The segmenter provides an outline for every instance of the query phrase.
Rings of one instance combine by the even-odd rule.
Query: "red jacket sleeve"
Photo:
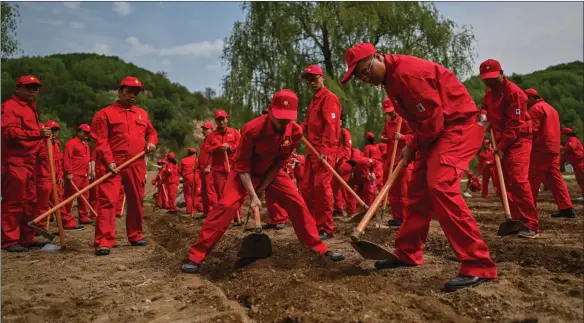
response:
[[[411,149],[415,151],[421,148],[430,146],[441,134],[444,128],[444,122],[443,111],[439,94],[436,89],[431,86],[428,81],[411,75],[404,74],[400,77],[405,87],[406,94],[403,98],[405,107],[410,112],[415,115],[417,127],[416,128],[417,131],[411,139],[406,141],[406,145]]]
[[[519,93],[512,93],[510,98],[511,102],[509,106],[504,112],[505,114],[503,131],[500,139],[497,146],[497,150],[506,151],[516,139],[518,136],[520,131],[520,127],[523,125],[521,121],[521,114],[527,113],[527,103],[526,96]]]
[[[38,140],[42,138],[40,134],[40,129],[36,130],[23,130],[21,126],[21,122],[19,117],[14,113],[14,108],[8,104],[3,103],[1,106],[1,127],[3,140],[29,141],[33,141]]]
[[[74,149],[72,141],[68,141],[65,145],[65,147],[63,155],[63,169],[66,174],[72,174],[73,170],[72,161],[72,157],[74,153]]]
[[[235,130],[234,131],[234,141],[231,145],[230,143],[230,151],[234,153],[235,152],[236,152],[238,146],[241,139],[241,135],[239,131]]]
[[[251,131],[248,131],[245,126],[242,130],[241,138],[241,142],[237,148],[236,155],[236,159],[232,170],[239,174],[244,173],[251,173],[251,165],[253,161],[253,156],[254,142],[253,137]]]
[[[93,139],[94,143],[94,148],[96,151],[96,156],[99,155],[103,156],[103,161],[106,166],[110,164],[115,162],[111,148],[109,144],[109,139],[108,122],[105,114],[102,109],[96,113],[92,121],[91,130],[91,135]]]
[[[529,113],[531,120],[532,125],[532,129],[534,136],[534,141],[535,139],[536,133],[538,133],[540,129],[542,120],[545,115],[545,111],[543,110],[543,106],[539,104],[534,104],[536,105],[532,106],[528,113]]]
[[[325,121],[322,131],[322,147],[318,147],[321,154],[327,154],[332,152],[336,152],[336,146],[338,145],[340,134],[340,117],[341,111],[339,99],[330,95],[324,100],[321,112],[322,113],[322,117]]]

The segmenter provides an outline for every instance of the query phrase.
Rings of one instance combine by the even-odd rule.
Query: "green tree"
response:
[[[19,13],[19,8],[17,4],[13,4],[5,2],[1,2],[1,29],[0,33],[1,37],[1,57],[6,58],[18,53],[19,51],[19,43],[16,36],[17,22],[20,16]]]

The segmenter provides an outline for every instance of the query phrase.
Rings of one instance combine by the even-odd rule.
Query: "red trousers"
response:
[[[35,217],[39,216],[50,209],[54,204],[52,203],[53,199],[52,194],[52,183],[50,179],[37,179],[35,182],[36,190],[36,194],[37,202],[34,214],[35,214]],[[75,228],[77,225],[76,219],[69,213],[66,206],[63,206],[60,210],[61,217],[63,226],[64,229]],[[58,185],[57,189],[59,198],[59,203],[63,201],[62,185]]]
[[[473,124],[462,125],[455,129],[445,129],[441,135],[429,148],[417,151],[414,163],[413,175],[408,187],[408,202],[405,208],[405,216],[402,224],[395,239],[395,254],[403,263],[419,265],[423,264],[422,247],[427,237],[432,217],[436,215],[444,233],[461,263],[459,275],[468,275],[486,278],[497,278],[496,264],[490,258],[488,247],[484,242],[475,220],[461,195],[460,184],[464,171],[480,147],[486,129],[478,124]]]
[[[198,239],[192,246],[189,252],[189,259],[194,262],[200,264],[212,250],[228,228],[247,197],[247,193],[236,172],[231,172],[228,177],[225,186],[224,196],[206,218],[200,231]],[[300,242],[319,253],[323,254],[327,252],[327,247],[319,238],[315,222],[301,196],[295,189],[294,181],[281,169],[273,182],[269,185],[266,191],[280,206],[289,211],[289,216],[296,234]],[[259,185],[262,178],[252,175],[252,181],[255,186]]]
[[[141,159],[120,171],[117,175],[109,178],[100,184],[98,193],[100,204],[99,209],[100,215],[97,217],[95,225],[95,238],[94,245],[96,248],[103,247],[112,248],[116,243],[115,232],[116,211],[118,207],[120,187],[123,187],[126,197],[126,205],[127,209],[126,220],[126,228],[128,239],[131,242],[142,240],[143,220],[144,216],[143,209],[143,202],[146,168],[145,161]]]
[[[482,194],[483,198],[487,198],[489,191],[489,180],[492,179],[493,183],[494,191],[495,189],[496,194],[500,196],[500,184],[498,176],[496,170],[496,164],[491,164],[485,166],[482,171]]]
[[[157,185],[157,197],[155,206],[158,208],[167,208],[168,203],[167,196],[167,192],[165,195],[166,189],[163,184],[159,184],[161,185]]]
[[[2,198],[0,203],[1,213],[1,247],[5,248],[18,243],[25,246],[35,243],[35,231],[26,224],[35,217],[31,209],[25,206],[35,204],[35,194],[27,194],[27,190],[35,192],[33,179],[35,166],[34,157],[31,157],[32,162],[25,163],[21,161],[2,160],[1,171]]]
[[[99,204],[98,193],[98,189],[96,186],[89,191],[89,201],[93,209],[99,214]],[[91,219],[95,219],[95,215],[91,214],[89,215]]]
[[[407,202],[407,193],[409,182],[411,181],[413,168],[413,164],[409,164],[405,169],[403,169],[390,189],[388,193],[388,200],[391,206],[393,219],[403,221],[404,215],[404,209]],[[386,183],[389,177],[389,170],[391,159],[387,159],[384,165],[383,185]],[[400,156],[396,156],[396,162],[394,162],[394,171],[397,166],[399,157]]]
[[[580,159],[576,161],[576,162],[572,164],[577,182],[581,190],[582,197],[584,197],[584,159]]]
[[[199,212],[203,211],[202,196],[202,184],[201,180],[200,175],[197,171],[195,174],[195,196],[194,205],[195,211]]]
[[[316,221],[318,232],[325,232],[332,235],[334,230],[333,213],[333,196],[331,182],[333,179],[333,174],[324,166],[318,157],[313,155],[308,155],[305,162],[305,172],[303,178],[303,186],[301,190],[303,198]],[[335,160],[335,156],[331,155],[327,160]]]
[[[230,174],[226,172],[216,171],[212,171],[214,190],[217,197],[217,201],[221,200],[225,192],[224,191],[226,182],[229,175]],[[241,207],[236,213],[233,219],[237,219],[237,215],[242,213],[241,212]]]
[[[123,212],[125,192],[124,191],[124,187],[120,184],[119,195],[116,204],[116,215],[117,215],[121,216]],[[99,192],[99,188],[98,188],[101,184],[96,187],[93,189],[89,191],[91,191],[95,190],[95,193],[93,193],[94,197],[92,199],[90,203],[93,209],[99,214],[100,214]],[[99,179],[107,173],[101,173],[100,172],[96,173],[96,175]],[[94,218],[92,214],[90,214],[91,218]],[[82,200],[81,203],[85,204]],[[90,196],[91,198],[91,193]]]
[[[280,206],[275,199],[272,192],[266,192],[265,197],[268,214],[270,219],[269,224],[282,224],[288,222],[288,215],[287,211]]]
[[[197,202],[200,197],[200,190],[200,184],[201,186],[200,179],[197,184],[197,176],[194,174],[190,176],[183,177],[183,192],[185,200],[186,208],[186,213],[191,214],[195,213],[197,209]]]
[[[528,179],[530,154],[532,146],[532,136],[520,136],[506,151],[501,162],[508,196],[511,215],[514,220],[518,220],[522,222],[531,230],[539,233],[539,220],[532,193],[530,183]]]
[[[77,199],[77,206],[79,218],[79,223],[84,223],[90,221],[89,212],[87,205],[83,201],[80,196]],[[87,176],[83,176],[73,175],[73,182],[77,188],[77,189],[81,190],[89,185],[89,179]],[[68,198],[77,192],[71,184],[69,180],[64,179],[64,190],[65,188],[64,199]],[[73,201],[65,206],[69,214],[72,214]],[[83,195],[87,201],[89,198],[89,192],[85,192]]]
[[[334,203],[334,210],[342,211],[347,207],[348,209],[348,204],[347,199],[350,194],[341,183],[339,183],[337,179],[333,179],[331,186],[333,191]],[[345,182],[349,182],[351,176],[352,166],[346,163],[344,163],[337,167],[337,171],[342,178]]]
[[[560,154],[550,154],[534,153],[532,152],[530,159],[528,176],[535,206],[537,203],[537,198],[539,193],[539,189],[542,182],[551,191],[559,210],[565,210],[573,207],[567,187],[560,171]]]
[[[201,194],[202,198],[203,212],[204,216],[207,216],[212,209],[216,206],[217,202],[217,195],[215,191],[213,180],[212,172],[205,173],[204,170],[200,170],[201,186]]]
[[[164,184],[168,197],[167,205],[167,209],[172,212],[176,212],[177,211],[176,204],[176,196],[178,189],[178,183],[166,183],[168,184]]]
[[[123,212],[124,202],[125,195],[124,188],[124,187],[120,185],[120,188],[118,202],[116,208],[116,215],[117,215],[121,216]],[[126,202],[127,204],[127,201]]]

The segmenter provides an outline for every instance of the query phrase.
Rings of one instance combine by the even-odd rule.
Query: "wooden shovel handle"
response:
[[[57,205],[59,200],[56,177],[55,168],[53,157],[54,156],[52,139],[50,136],[46,141],[47,148],[50,173],[51,177],[52,189],[52,193],[53,205]],[[48,215],[49,215],[55,212],[57,222],[60,241],[60,245],[63,246],[65,245],[64,235],[64,231],[60,211],[60,205],[58,208],[54,208],[53,212],[49,212]],[[47,221],[47,227],[49,222]]]
[[[37,223],[56,211],[60,209],[63,206],[71,202],[78,197],[84,193],[88,191],[94,187],[100,184],[112,176],[113,176],[113,172],[107,172],[106,174],[89,185],[79,191],[60,203],[57,204],[52,208],[46,212],[34,219],[32,222]],[[140,158],[144,156],[145,152],[143,151],[138,154],[119,166],[114,170],[120,171]]]
[[[398,140],[396,139],[393,146],[392,156],[390,164],[389,173],[390,177],[393,172],[393,168],[395,161],[396,156],[397,154]],[[403,118],[399,117],[397,126],[396,133],[400,133],[402,124],[402,119]],[[383,208],[385,208],[387,203],[388,195],[386,194],[384,201]]]
[[[384,200],[384,196],[386,196],[397,177],[406,165],[404,158],[399,163],[395,170],[389,178],[375,199],[373,203],[355,230],[351,238],[357,241],[360,234],[364,233],[365,229],[374,215],[382,201]]]
[[[96,212],[92,207],[90,204],[83,195],[80,195],[80,196],[83,201],[87,206],[92,213],[93,213],[95,217],[97,217],[97,213]],[[74,183],[72,179],[71,178],[70,183],[77,193],[79,190],[75,184]],[[125,203],[125,199],[124,197],[124,201]]]
[[[317,156],[318,156],[322,163],[332,172],[334,176],[341,185],[358,201],[361,206],[365,207],[365,209],[369,209],[369,207],[353,190],[342,178],[328,162],[320,157],[320,155],[313,145],[303,136],[301,139],[308,149]]]
[[[511,217],[509,204],[507,194],[502,168],[501,162],[499,156],[495,154],[495,162],[499,180],[500,188],[505,215],[505,219],[510,219]],[[495,148],[497,145],[496,140],[494,134],[492,127],[491,127],[490,131],[492,139],[493,145]]]
[[[230,171],[230,165],[229,158],[228,154],[226,150],[224,150],[224,155],[227,168],[227,172],[229,173]]]
[[[253,213],[255,229],[257,232],[258,230],[260,231],[262,230],[261,221],[260,212],[259,208],[255,207],[254,209],[253,207]]]

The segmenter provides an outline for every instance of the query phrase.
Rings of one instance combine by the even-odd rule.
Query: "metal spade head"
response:
[[[500,225],[497,234],[499,236],[504,236],[516,234],[521,231],[524,230],[529,230],[525,224],[521,222],[521,221],[508,219]]]
[[[236,257],[245,258],[266,258],[272,256],[272,246],[270,238],[266,234],[262,233],[253,233],[245,237],[241,247]]]
[[[348,223],[359,223],[364,217],[366,213],[366,211],[362,212],[360,212],[353,215],[345,219],[342,219],[343,222]]]
[[[48,243],[40,249],[40,251],[47,252],[56,252],[61,250],[62,248],[61,246],[50,243]]]
[[[33,221],[29,221],[31,222],[28,222],[28,226],[32,228],[34,230],[39,233],[50,242],[53,241],[56,236],[50,233],[44,229],[37,225],[38,224]]]
[[[395,255],[374,243],[364,240],[360,240],[358,241],[350,241],[351,244],[354,248],[363,258],[373,260],[381,260],[392,259],[399,260]]]

